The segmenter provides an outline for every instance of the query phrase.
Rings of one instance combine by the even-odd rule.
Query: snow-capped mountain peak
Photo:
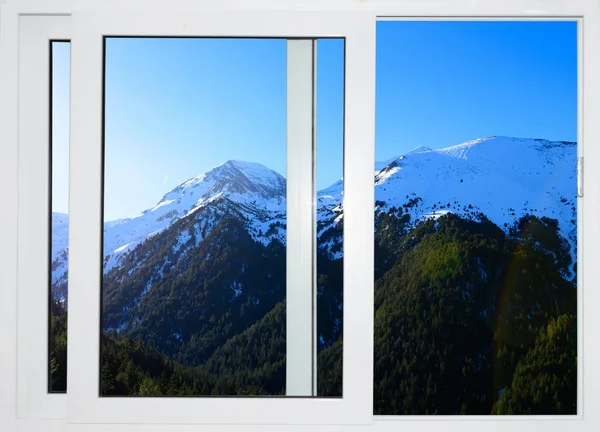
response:
[[[235,160],[228,160],[209,171],[189,179],[166,194],[162,198],[154,207],[146,210],[134,217],[115,222],[105,222],[104,234],[105,251],[109,257],[105,262],[105,271],[116,264],[118,256],[132,249],[143,240],[157,234],[179,219],[189,216],[201,208],[220,199],[227,200],[245,207],[259,208],[267,211],[280,212],[285,211],[286,181],[283,176],[259,163],[247,162]]]
[[[276,172],[258,163],[233,160],[228,160],[209,171],[186,181],[164,196],[157,206],[171,199],[177,199],[187,193],[197,193],[214,195],[221,194],[235,194],[239,195],[248,194],[255,195],[263,199],[285,198],[286,184],[285,178]]]
[[[434,150],[430,148],[425,146],[419,146],[415,148],[404,154],[403,156],[420,153],[431,151],[433,151]]]
[[[379,169],[375,173],[375,198],[387,207],[403,207],[417,220],[429,217],[437,217],[450,211],[465,216],[482,213],[499,226],[507,227],[524,214],[552,217],[558,220],[562,235],[570,241],[574,254],[576,243],[576,168],[577,146],[575,142],[496,136],[490,136],[435,150],[413,151],[379,164]]]

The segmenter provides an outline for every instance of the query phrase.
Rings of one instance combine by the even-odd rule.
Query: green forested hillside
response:
[[[409,227],[410,218],[399,209],[392,209],[377,216],[376,249],[374,386],[374,414],[564,414],[576,412],[576,286],[568,243],[561,237],[554,219],[525,216],[504,231],[479,214],[475,221],[450,214]],[[271,274],[284,281],[285,269],[265,267],[259,260],[284,263],[285,251],[281,244],[261,245],[252,243],[234,223],[215,230],[211,250],[199,249],[181,278],[168,276],[143,298],[137,310],[141,324],[102,334],[102,390],[105,395],[235,395],[285,394],[285,284],[275,291],[258,273],[228,274],[227,260],[245,260],[249,268],[269,268]],[[318,391],[321,396],[342,395],[342,260],[329,261],[325,255],[319,255],[318,331],[322,336],[318,358]],[[218,296],[218,287],[228,287],[237,278],[250,278],[243,282],[253,287],[252,296],[234,295],[226,300]],[[57,342],[53,367],[62,372],[66,358]],[[260,304],[270,307],[257,318],[258,308],[245,309],[259,292]],[[182,341],[173,340],[171,345],[158,343],[164,335],[170,335],[179,330]],[[59,308],[53,318],[59,327],[64,321]],[[199,259],[209,253],[214,261],[209,263]],[[176,290],[186,291],[175,301]]]
[[[141,337],[147,343],[183,364],[196,365],[205,362],[215,350],[230,338],[243,331],[268,313],[285,296],[285,247],[278,241],[274,241],[267,247],[253,240],[245,229],[242,221],[231,214],[220,215],[211,230],[202,240],[193,238],[196,234],[194,227],[196,221],[210,219],[210,206],[195,218],[186,218],[179,221],[170,229],[139,245],[122,265],[105,274],[103,284],[103,326],[106,330],[119,328],[120,333],[134,338]],[[195,247],[176,247],[181,232],[188,232]],[[144,256],[143,266],[138,264]]]
[[[398,243],[399,256],[394,265],[375,284],[375,333],[374,410],[378,414],[489,414],[499,394],[513,386],[513,376],[534,348],[540,330],[564,314],[574,314],[576,309],[576,288],[569,275],[571,262],[567,243],[559,237],[556,222],[547,218],[524,217],[508,230],[508,235],[484,218],[477,222],[449,215],[436,220],[424,221]],[[561,382],[555,401],[564,405],[574,387],[573,369],[562,368],[565,373],[553,376]],[[574,351],[560,351],[575,363]],[[548,355],[548,362],[553,363],[551,354],[538,352],[538,356]],[[547,413],[552,412],[558,408],[546,406]],[[512,411],[524,414],[522,406]]]
[[[511,382],[502,393],[500,399],[493,409],[495,414],[575,414],[577,410],[577,345],[576,320],[573,315],[565,314],[551,320],[547,327],[543,327],[540,331],[533,346],[518,363]]]
[[[49,392],[65,392],[67,381],[67,312],[60,302],[52,301],[50,304],[50,317],[49,352],[50,361],[49,368]]]

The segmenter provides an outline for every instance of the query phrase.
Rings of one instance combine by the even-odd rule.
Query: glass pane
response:
[[[51,215],[50,238],[51,249],[50,260],[49,333],[49,392],[66,392],[67,342],[67,315],[68,267],[68,204],[69,182],[69,130],[70,42],[54,41],[50,45],[50,78],[51,96],[50,111],[51,167],[50,172],[51,194],[50,201]]]
[[[343,39],[321,39],[317,41],[316,94],[316,150],[317,224],[316,228],[317,242],[316,271],[317,303],[317,392],[319,396],[342,396],[342,377],[343,259],[343,185],[344,127],[344,73],[345,63]]]
[[[577,385],[576,305],[577,209],[577,30],[575,22],[379,22],[377,28],[377,114],[375,193],[375,333],[374,414],[576,414]]]
[[[101,396],[141,396],[286,395],[286,135],[287,84],[286,39],[155,38],[110,38],[105,39],[104,214],[101,361]]]

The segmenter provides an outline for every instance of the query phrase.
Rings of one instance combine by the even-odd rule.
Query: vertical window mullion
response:
[[[286,355],[286,395],[291,396],[310,396],[315,394],[315,359],[316,355],[314,335],[314,249],[315,245],[314,176],[314,41],[310,39],[288,40],[287,45],[287,226],[286,335],[287,342]]]

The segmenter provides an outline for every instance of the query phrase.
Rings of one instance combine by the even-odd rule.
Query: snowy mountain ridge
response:
[[[403,207],[414,221],[432,218],[451,212],[467,217],[482,213],[500,227],[506,227],[524,214],[558,218],[561,233],[570,241],[574,254],[576,242],[576,169],[577,145],[571,142],[505,137],[487,137],[436,150],[425,147],[418,147],[400,156],[376,164],[374,175],[376,211],[383,211],[392,207]],[[205,173],[188,180],[163,196],[155,206],[134,217],[105,223],[104,240],[108,258],[105,262],[105,273],[119,263],[121,257],[141,242],[166,229],[176,221],[192,214],[199,209],[224,200],[237,208],[248,224],[248,230],[255,239],[267,243],[266,233],[275,220],[281,222],[279,238],[285,242],[286,181],[284,177],[260,164],[230,160]],[[319,235],[343,219],[343,180],[317,192],[318,231]],[[53,229],[53,280],[63,279],[66,266],[67,226],[66,215],[52,215],[60,222]]]
[[[577,144],[572,142],[504,137],[486,137],[442,149],[413,151],[401,156],[375,173],[375,199],[390,206],[402,206],[409,199],[420,198],[413,213],[416,217],[436,217],[448,211],[467,216],[477,211],[483,213],[500,228],[526,213],[558,219],[564,237],[572,243],[576,242],[576,170]]]
[[[374,175],[375,211],[387,211],[391,208],[402,208],[405,214],[409,214],[413,223],[428,218],[437,218],[450,212],[466,217],[475,217],[481,212],[498,226],[505,229],[523,215],[547,216],[558,220],[561,232],[571,245],[573,260],[576,256],[577,183],[576,173],[577,143],[572,142],[498,136],[490,136],[435,150],[421,146],[404,154],[376,164]],[[343,218],[343,184],[341,180],[328,188],[318,192],[318,220],[335,217],[336,223]],[[328,224],[322,224],[319,232],[324,232]]]

